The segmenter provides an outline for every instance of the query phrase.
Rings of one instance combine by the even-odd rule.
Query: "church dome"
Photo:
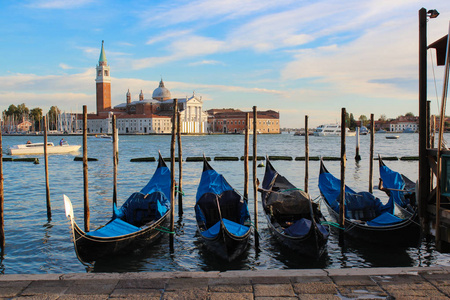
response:
[[[159,84],[159,87],[154,90],[152,96],[153,99],[156,99],[161,101],[171,99],[171,95],[170,91],[166,88],[165,87],[162,78]]]

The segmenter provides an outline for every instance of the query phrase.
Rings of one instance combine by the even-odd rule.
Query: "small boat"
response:
[[[416,191],[416,184],[406,176],[390,169],[390,168],[386,166],[380,155],[379,157],[379,170],[380,176],[379,189],[385,191],[387,195],[393,198],[394,202],[397,207],[401,212],[404,217],[409,217],[417,212]]]
[[[204,156],[204,162],[202,175],[196,196],[195,212],[198,231],[207,249],[225,261],[232,261],[241,255],[247,248],[251,232],[251,224],[247,201],[240,196],[230,185],[221,174],[217,173],[210,165]]]
[[[309,194],[297,188],[284,177],[277,172],[272,165],[267,156],[265,173],[261,189],[260,189],[263,208],[271,234],[283,245],[301,255],[316,258],[321,257],[325,250],[329,235],[329,227],[317,204],[312,201]]]
[[[338,124],[328,124],[324,125],[321,125],[316,128],[314,132],[314,136],[341,136],[341,126]],[[348,127],[347,129],[346,127],[346,136],[355,136],[357,132],[351,132]]]
[[[394,199],[391,195],[388,202],[384,204],[372,194],[368,192],[357,192],[345,185],[345,218],[344,231],[345,235],[357,241],[378,244],[394,246],[406,246],[417,245],[420,240],[420,234],[421,230],[420,225],[416,220],[416,216],[413,215],[408,218],[403,218],[394,214]],[[328,172],[321,160],[319,179],[319,189],[326,206],[331,216],[335,221],[339,221],[339,213],[340,207],[339,203],[340,187],[341,181]]]
[[[415,133],[415,132],[412,128],[408,127],[404,129],[403,132],[404,133]]]
[[[113,215],[110,221],[104,225],[93,231],[85,232],[76,224],[74,217],[73,208],[70,199],[64,194],[64,200],[66,216],[70,221],[76,255],[81,262],[86,265],[91,265],[101,258],[107,256],[124,253],[131,250],[151,244],[159,238],[167,229],[163,226],[170,221],[170,194],[171,178],[170,171],[167,167],[161,155],[159,155],[159,162],[156,171],[145,187],[139,192],[133,193],[123,204],[119,210],[113,202]]]
[[[382,129],[378,129],[380,130],[376,131],[376,133],[386,133],[386,130]]]
[[[30,143],[16,145],[9,147],[6,154],[13,155],[29,155],[44,154],[44,143],[34,143],[28,142]],[[77,152],[81,147],[81,145],[69,145],[68,143],[64,143],[61,145],[55,145],[51,142],[47,142],[47,154],[64,154],[68,153]]]
[[[360,129],[360,135],[367,135],[369,132],[368,128],[364,126],[361,126]]]
[[[385,136],[386,139],[397,139],[400,137],[397,135],[393,135],[395,136],[389,135],[391,136]]]
[[[89,136],[90,139],[100,141],[108,141],[112,142],[113,141],[113,137],[109,135],[103,134],[101,135],[99,135]]]

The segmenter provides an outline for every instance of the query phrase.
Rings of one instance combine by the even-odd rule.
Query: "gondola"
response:
[[[261,190],[260,189],[263,208],[271,234],[284,246],[295,251],[300,255],[316,258],[319,258],[325,251],[329,233],[329,227],[317,204],[312,201],[309,194],[297,188],[284,177],[279,174],[274,168],[267,157],[266,160],[266,167]]]
[[[414,215],[408,218],[404,218],[394,215],[394,200],[391,196],[388,202],[384,204],[372,194],[367,192],[356,192],[347,186],[345,186],[345,218],[344,231],[345,235],[357,241],[394,246],[414,246],[418,244],[420,240],[420,225],[416,220]],[[340,180],[333,176],[325,167],[322,160],[320,164],[319,185],[319,189],[323,199],[331,216],[335,221],[339,221],[339,210]]]
[[[160,237],[165,230],[164,227],[170,220],[170,194],[171,178],[170,171],[166,165],[160,154],[157,168],[151,179],[141,191],[133,193],[123,204],[119,209],[113,203],[113,215],[110,221],[96,230],[88,232],[84,232],[76,223],[74,217],[73,208],[70,199],[64,194],[64,199],[66,215],[69,220],[71,225],[75,250],[78,259],[85,265],[92,265],[99,259],[103,257],[121,253],[151,244]]]
[[[199,234],[207,249],[225,261],[232,261],[241,255],[247,248],[251,232],[251,225],[247,202],[234,190],[221,174],[217,173],[210,165],[204,156],[203,165],[203,170],[196,196],[195,210],[197,226]]]
[[[380,155],[379,156],[379,170],[380,176],[379,189],[385,191],[388,196],[393,197],[394,202],[397,207],[401,212],[404,217],[409,217],[414,214],[417,210],[416,199],[416,186],[414,182],[404,175],[394,171],[385,165]],[[417,218],[419,216],[416,214]]]

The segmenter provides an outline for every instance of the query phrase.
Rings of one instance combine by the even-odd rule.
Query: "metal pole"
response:
[[[249,124],[250,114],[246,112],[245,129],[245,133],[244,154],[244,198],[248,203],[248,191],[249,171],[248,157],[249,151]]]
[[[257,183],[257,107],[253,105],[253,177],[254,199],[254,225],[257,232],[258,228],[258,207],[257,202],[258,198],[257,191],[258,188]],[[259,247],[259,238],[258,234],[255,234],[255,245]]]
[[[47,135],[47,127],[45,123],[44,130],[44,151],[45,171],[46,191],[46,199],[47,213],[47,217],[50,222],[51,219],[51,212],[50,193],[49,185],[48,166],[48,162]],[[46,117],[44,115],[44,121]]]
[[[305,115],[305,175],[304,190],[307,194],[308,193],[308,189],[309,173],[309,143],[308,124],[308,117],[309,116]]]
[[[84,223],[85,231],[88,232],[90,231],[90,210],[89,206],[88,185],[88,167],[87,144],[87,106],[83,104],[83,166],[84,188]]]
[[[346,156],[346,149],[345,145],[346,135],[346,125],[345,123],[346,109],[342,107],[341,118],[341,173],[340,171],[341,182],[339,200],[340,204],[339,205],[340,210],[339,221],[341,228],[344,228],[345,222],[345,178]]]
[[[183,203],[182,180],[182,169],[183,171],[182,162],[182,151],[181,130],[181,113],[177,111],[177,135],[178,151],[179,169],[179,173],[178,194],[178,212],[180,216],[183,214],[183,206],[182,201]]]
[[[113,145],[113,195],[113,202],[117,207],[117,181],[118,161],[118,157],[117,148],[118,150],[117,144],[118,142],[116,136],[117,127],[116,126],[116,115],[112,115],[112,125]]]
[[[374,150],[374,130],[372,129],[370,132],[370,148],[369,175],[369,193],[373,193],[373,170]],[[374,125],[374,114],[371,114],[371,119],[370,123],[371,128],[372,128],[376,127]]]
[[[171,209],[170,213],[171,217],[170,224],[170,232],[174,232],[174,216],[175,194],[175,149],[177,122],[177,108],[178,100],[174,98],[173,107],[172,130],[171,146],[170,150],[171,164]],[[174,235],[170,233],[170,248],[173,252],[174,240]]]

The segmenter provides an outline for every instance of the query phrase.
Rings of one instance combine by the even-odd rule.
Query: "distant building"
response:
[[[410,116],[401,116],[396,119],[391,121],[389,125],[389,131],[394,132],[401,132],[406,129],[412,130],[415,132],[417,132],[419,128],[419,122],[418,117]]]
[[[245,133],[245,128],[246,114],[250,113],[250,122],[249,130],[253,130],[253,112],[246,112],[236,109],[212,109],[207,111],[208,115],[208,131],[212,133]],[[272,110],[265,111],[257,111],[257,131],[260,133],[280,133],[279,113]]]

